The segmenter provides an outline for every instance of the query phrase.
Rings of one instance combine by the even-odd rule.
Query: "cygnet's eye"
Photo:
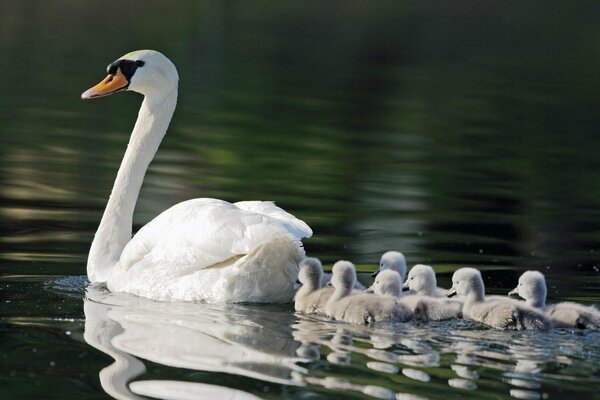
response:
[[[414,278],[415,277],[411,277],[410,280],[413,280]]]

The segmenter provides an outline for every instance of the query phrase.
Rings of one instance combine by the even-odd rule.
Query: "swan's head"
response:
[[[355,286],[356,278],[356,273],[355,269],[354,264],[348,261],[337,261],[334,265],[332,269],[332,276],[330,284],[335,288],[342,288],[348,290]]]
[[[544,275],[538,271],[527,271],[520,276],[517,287],[508,293],[510,295],[517,295],[525,300],[541,300],[545,303],[547,293],[547,289]]]
[[[393,270],[385,270],[378,274],[373,284],[366,292],[374,293],[380,295],[386,295],[398,297],[400,296],[402,284],[400,276],[398,272]]]
[[[177,71],[173,63],[161,53],[153,50],[140,50],[126,54],[115,61],[108,65],[107,70],[108,76],[95,86],[87,90],[81,95],[82,99],[91,99],[106,96],[121,91],[128,90],[137,92],[145,95],[152,94],[169,93],[176,89],[178,84],[178,76]]]
[[[483,294],[484,290],[484,283],[480,273],[477,269],[471,268],[461,268],[454,272],[452,279],[453,286],[448,290],[447,297],[451,297],[455,295],[466,296],[473,292],[480,294]]]
[[[427,265],[417,264],[409,271],[407,279],[403,286],[404,289],[408,289],[417,292],[424,292],[428,294],[432,294],[437,286],[436,276],[433,268]]]
[[[311,285],[316,288],[320,287],[323,272],[321,262],[316,258],[306,258],[301,261],[299,265],[299,269],[298,280],[300,284],[305,285]]]
[[[387,269],[391,269],[399,273],[402,281],[403,281],[406,276],[406,270],[407,270],[405,257],[402,253],[395,251],[388,251],[381,256],[379,267],[371,276],[375,278],[379,273]]]

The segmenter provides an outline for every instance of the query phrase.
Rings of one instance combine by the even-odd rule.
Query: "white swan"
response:
[[[405,256],[401,252],[395,251],[388,251],[381,256],[380,261],[379,268],[371,274],[371,277],[375,278],[379,273],[385,270],[390,269],[394,270],[400,274],[401,281],[404,282],[406,275],[407,269]]]
[[[350,295],[356,279],[356,273],[353,263],[346,261],[338,261],[333,265],[331,285],[336,289],[329,299],[326,306],[326,316],[339,320],[355,324],[366,324],[379,321],[395,321],[404,322],[413,318],[413,313],[405,306],[397,302],[396,299],[364,293]]]
[[[427,321],[436,320],[436,321],[460,317],[462,314],[462,309],[463,303],[459,301],[434,297],[417,293],[412,295],[407,295],[400,297],[402,288],[400,277],[396,271],[390,270],[386,270],[378,274],[373,285],[366,291],[382,296],[390,296],[396,298],[399,303],[407,307],[414,313],[416,318]],[[435,287],[435,275],[434,277],[434,289]]]
[[[525,300],[528,305],[541,310],[545,312],[556,328],[579,328],[584,329],[589,328],[596,329],[600,329],[600,311],[591,306],[586,306],[572,302],[563,302],[552,305],[546,305],[547,288],[544,275],[538,271],[526,271],[519,278],[518,286],[513,290],[509,292],[509,295],[517,295]]]
[[[522,329],[545,330],[552,328],[552,322],[542,313],[533,308],[519,302],[506,298],[497,298],[486,301],[484,283],[479,271],[473,268],[461,268],[454,272],[452,279],[453,285],[448,292],[448,297],[455,295],[464,296],[463,317],[469,319],[480,322],[493,327],[503,329]]]
[[[175,108],[177,99],[178,75],[175,66],[161,53],[149,49],[128,53],[108,66],[108,77],[82,94],[83,100],[104,96],[123,90],[131,90],[145,95],[139,114],[104,213],[90,250],[87,266],[88,277],[93,282],[105,282],[110,291],[126,292],[160,301],[257,302],[290,302],[294,295],[293,285],[297,276],[297,263],[305,256],[299,239],[311,236],[312,232],[308,225],[271,203],[254,201],[233,203],[214,199],[194,199],[180,203],[162,213],[142,228],[132,238],[132,219],[135,206],[145,173],[165,134]]]

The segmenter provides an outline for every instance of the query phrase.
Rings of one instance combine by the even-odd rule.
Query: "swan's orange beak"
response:
[[[125,89],[129,84],[129,82],[122,72],[120,68],[117,68],[116,74],[110,74],[103,80],[99,83],[93,87],[82,93],[81,98],[85,100],[109,95],[121,90]]]

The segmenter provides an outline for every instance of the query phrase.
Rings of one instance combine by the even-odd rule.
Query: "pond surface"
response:
[[[310,224],[316,235],[304,243],[308,254],[321,258],[327,266],[344,257],[357,263],[364,283],[384,250],[402,250],[411,264],[433,264],[444,287],[455,268],[473,266],[481,269],[489,292],[503,294],[514,287],[521,272],[537,268],[547,275],[550,302],[571,300],[600,305],[600,135],[600,74],[598,7],[597,2],[547,2],[543,9],[532,2],[464,4],[395,1],[336,3],[253,3],[128,1],[124,2],[26,1],[0,3],[0,72],[4,78],[0,111],[0,399],[126,398],[344,399],[349,398],[443,399],[452,398],[597,398],[600,379],[600,332],[558,330],[546,333],[501,332],[463,321],[358,327],[295,314],[290,305],[239,305],[165,304],[107,292],[103,287],[89,286],[84,276],[87,254],[142,99],[131,92],[81,103],[78,95],[103,77],[105,65],[133,48],[160,49],[176,63],[180,76],[179,104],[170,129],[148,171],[135,214],[135,230],[172,204],[198,196],[230,200],[272,200]]]

